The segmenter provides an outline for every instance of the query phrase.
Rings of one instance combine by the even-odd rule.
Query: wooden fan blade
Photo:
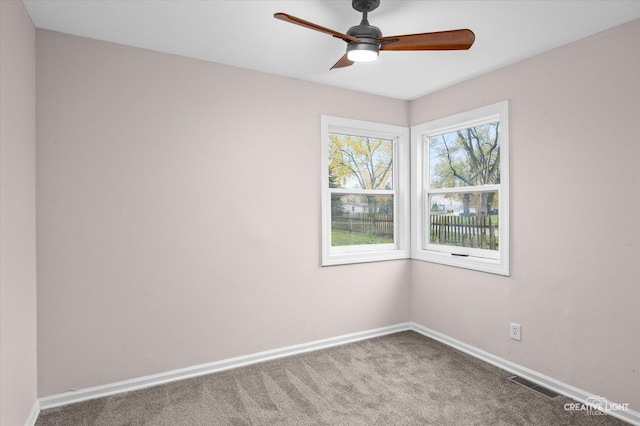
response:
[[[344,54],[337,63],[332,66],[330,70],[332,70],[336,68],[340,68],[347,67],[353,65],[354,62],[350,60],[347,58],[347,54]]]
[[[404,51],[425,50],[464,50],[469,49],[475,40],[475,35],[470,29],[455,30],[436,32],[415,34],[392,36],[379,37],[378,40],[384,43],[380,46],[380,50]]]
[[[359,39],[330,29],[326,28],[305,20],[298,18],[294,16],[283,13],[275,13],[274,18],[298,25],[334,36],[348,42],[349,41],[358,43],[361,41]]]

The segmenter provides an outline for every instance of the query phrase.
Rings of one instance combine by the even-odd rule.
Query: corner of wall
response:
[[[37,349],[36,314],[35,165],[35,29],[22,1],[0,1],[0,117],[0,360],[0,424],[13,425],[34,422],[37,415]]]

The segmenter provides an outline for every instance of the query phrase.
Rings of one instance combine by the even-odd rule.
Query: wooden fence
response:
[[[471,216],[432,215],[430,227],[430,243],[494,250],[498,250],[498,241],[497,234],[498,226],[497,219],[491,215],[478,217]]]
[[[339,216],[332,217],[332,228],[351,232],[372,233],[381,236],[394,236],[394,223],[392,214],[375,214],[375,215],[363,213],[353,213],[349,215]]]

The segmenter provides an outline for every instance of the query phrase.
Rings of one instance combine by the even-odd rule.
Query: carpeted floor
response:
[[[572,401],[562,396],[552,400],[531,390],[507,380],[510,374],[415,332],[408,331],[341,346],[271,361],[133,392],[42,411],[36,425],[338,425],[622,425],[627,424],[609,416],[588,414],[583,411],[565,411],[564,404]]]

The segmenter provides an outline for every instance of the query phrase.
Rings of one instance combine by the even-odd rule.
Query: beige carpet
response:
[[[552,400],[506,379],[512,375],[412,331],[408,331],[319,351],[294,356],[133,392],[42,411],[35,425],[352,425],[622,425],[626,423],[611,417],[563,410],[569,399],[561,397]]]

